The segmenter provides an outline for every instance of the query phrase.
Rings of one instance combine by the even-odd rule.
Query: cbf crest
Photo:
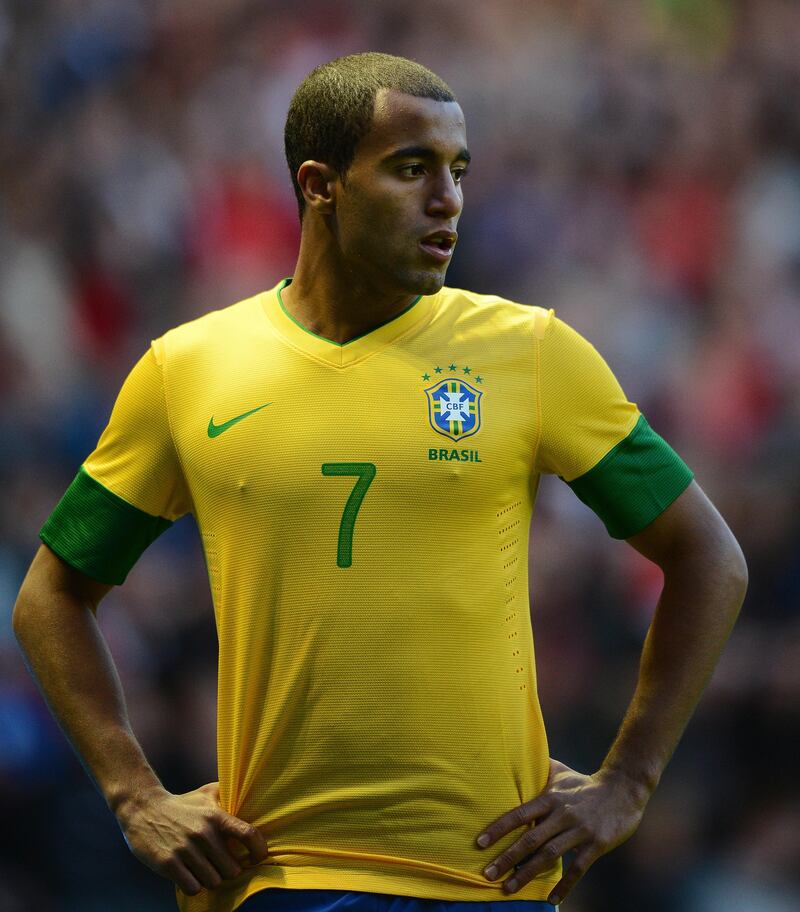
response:
[[[475,434],[481,426],[481,399],[484,393],[464,380],[450,377],[442,380],[434,385],[425,389],[428,402],[430,423],[437,432],[455,441]]]

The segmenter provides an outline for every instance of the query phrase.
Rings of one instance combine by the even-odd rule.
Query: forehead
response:
[[[388,153],[400,146],[423,145],[446,154],[454,154],[466,145],[466,130],[463,112],[457,102],[443,102],[412,96],[394,90],[380,89],[376,96],[372,126],[359,145],[357,157],[366,156],[380,156]]]

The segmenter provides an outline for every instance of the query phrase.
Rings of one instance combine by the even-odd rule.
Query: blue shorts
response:
[[[451,901],[366,892],[338,890],[310,889],[267,888],[251,896],[238,908],[237,912],[555,912],[556,906],[544,901],[518,900],[488,901]]]

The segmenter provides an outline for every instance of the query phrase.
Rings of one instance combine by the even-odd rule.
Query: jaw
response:
[[[412,261],[398,262],[391,274],[383,273],[398,288],[407,293],[418,295],[429,295],[437,293],[444,284],[449,262],[440,264],[410,260]]]
[[[427,266],[419,263],[399,263],[395,260],[393,269],[386,269],[387,259],[383,258],[367,263],[364,259],[352,268],[351,274],[359,276],[380,293],[392,296],[397,294],[428,295],[437,293],[444,284],[448,264]]]

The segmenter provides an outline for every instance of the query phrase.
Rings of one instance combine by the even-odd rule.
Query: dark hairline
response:
[[[379,92],[394,91],[415,98],[426,98],[439,102],[457,102],[454,93],[440,77],[416,61],[377,52],[367,52],[338,58],[314,69],[299,85],[290,103],[284,130],[284,145],[301,221],[305,210],[305,201],[297,179],[297,172],[302,162],[311,160],[324,162],[335,169],[343,181],[355,156],[357,147],[372,127]]]

